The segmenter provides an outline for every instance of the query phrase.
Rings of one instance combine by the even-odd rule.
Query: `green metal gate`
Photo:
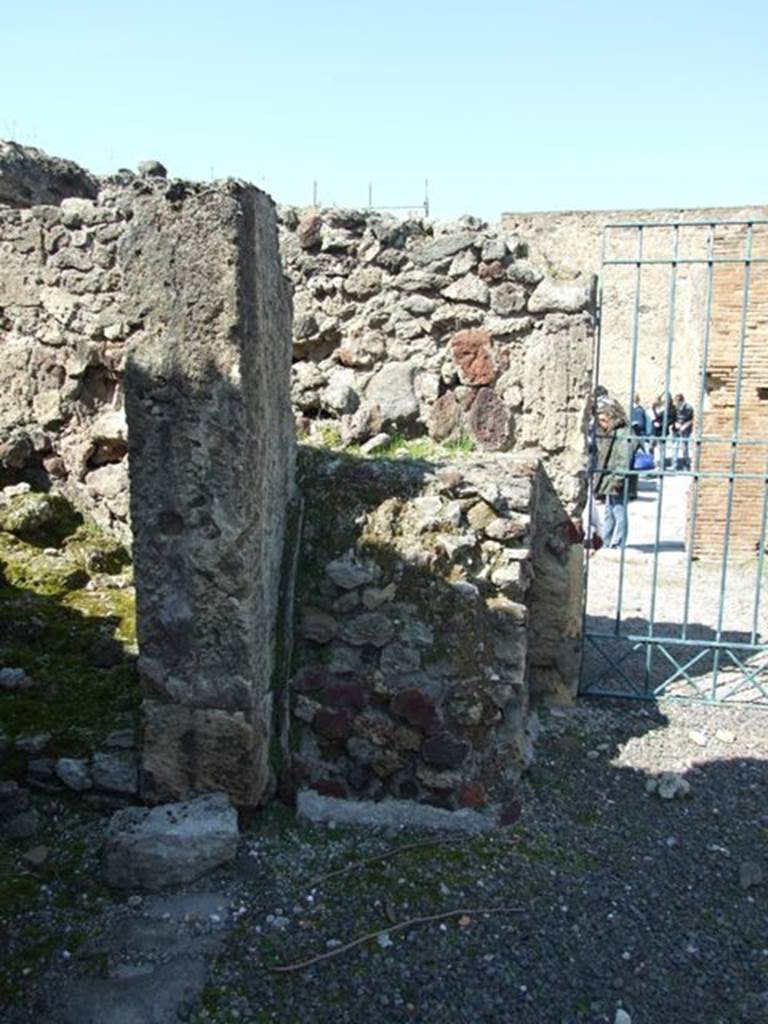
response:
[[[606,518],[606,504],[595,500],[605,476],[601,469],[615,432],[592,422],[585,580],[586,598],[581,693],[647,699],[664,698],[768,705],[768,598],[764,573],[768,516],[768,220],[616,223],[604,227],[594,379],[596,400],[604,411],[615,398],[637,425],[622,437],[635,468],[621,475]],[[621,519],[622,506],[629,524],[625,537],[615,528],[607,539],[620,541],[618,548],[597,547],[611,520]],[[686,413],[669,400],[681,392],[693,413],[693,428],[686,445],[683,428]],[[654,405],[659,415],[647,417],[640,429],[641,412]]]

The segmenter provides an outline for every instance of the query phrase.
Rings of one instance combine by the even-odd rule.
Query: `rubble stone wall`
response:
[[[582,490],[578,474],[584,463],[584,419],[590,375],[594,302],[592,279],[564,281],[548,277],[525,257],[525,242],[473,222],[442,227],[353,211],[283,212],[281,234],[282,262],[294,288],[293,403],[303,430],[332,423],[345,441],[362,442],[379,432],[428,435],[439,441],[469,438],[479,450],[506,451],[541,457],[567,510],[577,512]],[[129,184],[105,183],[95,198],[66,197],[61,203],[20,209],[0,206],[0,327],[3,349],[0,387],[0,472],[9,483],[25,478],[35,485],[54,486],[97,521],[128,539],[127,440],[121,384],[128,342],[141,325],[122,306],[123,273],[117,247],[147,178]]]
[[[301,484],[306,506],[297,609],[296,671],[291,682],[291,784],[336,797],[412,799],[453,808],[498,803],[512,792],[530,752],[527,680],[530,583],[541,471],[537,461],[494,455],[436,464],[336,456],[306,448],[302,455]]]
[[[137,325],[127,322],[122,304],[123,273],[118,263],[118,243],[132,214],[133,193],[119,188],[106,188],[94,199],[67,197],[58,205],[36,205],[24,210],[0,205],[0,481],[6,483],[24,479],[38,487],[57,489],[101,525],[128,539],[127,432],[120,384],[129,340]]]
[[[232,181],[205,186],[165,180],[162,167],[99,182],[70,165],[12,145],[0,146],[0,486],[25,482],[37,490],[61,491],[79,511],[134,545],[140,671],[144,692],[141,792],[149,800],[176,799],[196,790],[224,789],[238,805],[257,804],[267,788],[272,679],[283,536],[292,488],[295,442],[289,392],[291,337],[290,298],[280,263],[273,203],[259,190]],[[131,420],[131,480],[129,509],[127,418]]]
[[[686,257],[706,258],[708,225],[715,221],[764,219],[768,210],[764,205],[739,207],[502,213],[503,228],[526,239],[542,265],[556,267],[560,273],[599,273],[604,252],[607,259],[636,260],[639,244],[644,258],[670,260],[675,250],[683,261],[675,267],[673,335],[669,381],[667,385],[667,345],[671,314],[672,275],[670,266],[643,266],[638,311],[635,306],[637,279],[635,265],[610,265],[602,275],[602,312],[599,381],[627,404],[635,391],[647,407],[662,391],[683,392],[689,401],[695,401],[698,392],[706,315],[706,266],[684,263]],[[636,230],[614,228],[603,237],[605,225],[632,224],[663,225],[675,222],[689,223],[675,235],[672,229],[645,227],[641,238]],[[635,316],[640,314],[637,357],[632,378],[632,344]]]
[[[584,490],[585,424],[590,387],[594,324],[594,276],[557,276],[529,258],[527,243],[519,235],[467,218],[453,225],[400,220],[363,210],[280,210],[282,263],[294,287],[293,401],[300,432],[319,437],[334,429],[342,443],[363,448],[379,434],[429,437],[438,442],[459,442],[480,452],[504,452],[540,460],[548,481],[540,511],[540,539],[534,547],[535,567],[530,600],[536,611],[531,631],[530,682],[534,693],[575,692],[579,672],[583,553],[573,521],[581,511]]]
[[[581,550],[572,520],[580,511],[595,297],[592,277],[561,278],[530,261],[523,239],[468,218],[454,225],[397,220],[368,212],[283,210],[279,213],[282,266],[294,289],[293,403],[301,428],[311,433],[330,429],[353,448],[304,474],[307,532],[301,560],[301,672],[294,682],[293,720],[303,725],[294,781],[374,797],[391,793],[456,805],[493,801],[526,760],[527,693],[576,686]],[[167,180],[156,170],[99,181],[66,167],[50,170],[0,151],[0,178],[13,184],[0,211],[0,482],[62,492],[82,511],[135,546],[140,664],[145,694],[141,786],[148,800],[178,798],[198,789],[225,788],[239,805],[257,804],[265,793],[280,556],[293,470],[293,437],[288,397],[291,327],[271,204],[260,192],[237,183],[197,185]],[[381,433],[450,441],[476,452],[457,470],[357,458],[354,447]],[[131,422],[130,515],[126,402]]]
[[[584,468],[584,425],[590,381],[595,297],[593,276],[556,278],[527,258],[525,238],[467,217],[454,225],[402,220],[362,210],[298,210],[281,209],[281,246],[284,268],[294,287],[294,339],[293,398],[301,429],[310,433],[336,423],[342,442],[363,443],[380,432],[413,436],[425,433],[437,441],[468,439],[478,450],[512,452],[541,458],[566,508],[577,511],[582,492],[578,472]]]

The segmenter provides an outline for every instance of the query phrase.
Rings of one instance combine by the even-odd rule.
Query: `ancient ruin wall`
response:
[[[505,452],[541,460],[548,482],[541,512],[543,525],[533,551],[534,567],[529,677],[534,693],[576,688],[579,666],[582,551],[570,520],[580,512],[584,489],[585,423],[591,379],[594,315],[594,278],[553,276],[527,257],[527,244],[521,237],[468,218],[453,224],[401,221],[364,210],[281,210],[283,264],[295,290],[293,396],[300,430],[316,436],[335,431],[344,443],[363,445],[377,435],[428,435],[437,442],[464,441],[484,452]]]
[[[404,221],[361,210],[299,210],[282,209],[281,246],[285,271],[294,285],[294,340],[293,399],[304,431],[334,423],[343,441],[362,444],[380,432],[410,435],[426,434],[438,441],[469,439],[479,450],[511,452],[541,458],[567,510],[578,510],[582,489],[578,474],[584,465],[584,423],[589,389],[593,337],[594,283],[590,276],[555,279],[526,257],[526,240],[469,218],[453,224]]]
[[[321,422],[335,423],[344,439],[361,443],[382,429],[395,433],[427,433],[437,440],[470,438],[480,450],[500,450],[542,457],[568,512],[578,509],[584,453],[583,427],[589,381],[593,323],[591,283],[548,279],[524,256],[525,242],[471,223],[443,227],[347,211],[312,212],[300,220],[295,210],[282,211],[281,246],[284,267],[293,284],[295,311],[293,401],[304,429]],[[37,486],[54,486],[99,522],[128,539],[127,440],[121,385],[128,340],[139,327],[121,306],[122,270],[117,259],[118,245],[139,190],[149,188],[149,178],[126,185],[104,183],[95,201],[70,196],[59,206],[37,206],[24,210],[0,207],[0,253],[4,262],[0,297],[3,361],[0,373],[0,470],[10,482],[22,477]]]
[[[529,603],[541,472],[536,462],[502,455],[468,456],[445,464],[342,458],[307,449],[302,456],[302,488],[307,506],[298,592],[297,658],[301,666],[292,678],[291,693],[290,785],[335,797],[411,799],[452,808],[486,806],[509,798],[531,753],[528,732],[528,669]]]
[[[68,196],[58,205],[41,205],[23,209],[0,206],[0,479],[6,483],[22,478],[41,488],[55,487],[98,523],[128,540],[127,435],[120,380],[124,369],[128,340],[135,326],[127,321],[122,306],[123,273],[117,258],[118,243],[132,214],[133,193],[120,189],[105,188],[95,200]]]
[[[206,187],[141,177],[102,183],[95,198],[71,197],[56,205],[3,211],[7,265],[3,343],[18,361],[6,362],[8,390],[23,399],[5,404],[1,457],[7,477],[61,489],[83,510],[128,537],[127,439],[123,392],[128,352],[134,353],[127,379],[132,429],[132,498],[144,711],[143,792],[148,799],[166,799],[221,786],[240,804],[256,804],[265,790],[275,592],[292,456],[287,403],[281,406],[280,383],[288,373],[286,310],[268,205],[255,191],[232,185]],[[569,520],[580,508],[595,293],[590,280],[557,280],[526,258],[524,243],[471,221],[449,226],[399,221],[351,211],[283,212],[283,261],[295,287],[294,395],[303,426],[333,425],[346,440],[360,442],[380,431],[471,441],[504,476],[493,452],[543,458],[541,529],[511,556],[505,538],[484,537],[475,523],[471,559],[479,574],[532,567],[527,603],[536,610],[526,638],[518,635],[515,670],[525,685],[503,709],[512,768],[519,769],[527,691],[573,687],[578,663],[581,550]],[[468,778],[478,780],[504,743],[486,738],[474,744]],[[498,616],[480,601],[469,628],[493,635]],[[309,487],[305,522],[323,515]],[[422,781],[420,794],[440,792]],[[450,687],[461,682],[455,665]]]
[[[295,446],[288,388],[290,349],[290,299],[280,266],[272,201],[261,192],[237,183],[224,183],[201,191],[151,192],[136,202],[130,227],[121,243],[120,258],[125,271],[124,305],[128,318],[139,326],[132,340],[125,382],[131,437],[130,469],[140,671],[145,695],[143,706],[142,792],[151,801],[178,799],[200,791],[223,790],[241,807],[259,804],[268,785],[275,633],[287,507],[291,497]]]
[[[103,181],[97,194],[91,176],[74,174],[69,164],[6,146],[0,152],[4,205],[0,205],[0,484],[25,480],[37,489],[62,491],[77,508],[127,541],[134,533],[141,670],[144,687],[143,795],[150,800],[180,797],[194,790],[225,789],[237,804],[257,804],[266,787],[274,640],[286,507],[292,492],[294,437],[288,390],[290,354],[290,298],[280,266],[273,204],[262,192],[234,183],[198,186],[151,176]],[[133,523],[129,523],[127,404],[131,420]]]
[[[706,302],[706,267],[679,265],[675,271],[674,345],[667,389],[667,340],[670,316],[671,272],[669,266],[643,268],[640,292],[638,354],[634,389],[647,406],[662,390],[681,391],[691,400],[698,394]],[[627,223],[707,222],[736,219],[765,218],[766,207],[745,206],[739,207],[604,211],[574,211],[519,213],[507,212],[502,215],[503,228],[526,238],[537,258],[561,272],[600,272],[603,250],[604,225]],[[603,274],[603,311],[599,380],[625,402],[630,398],[631,372],[631,344],[635,314],[636,268],[612,266]],[[605,251],[608,258],[635,258],[638,252],[636,232],[608,231]],[[675,248],[672,230],[644,232],[643,258],[670,258]],[[687,229],[678,237],[679,255],[702,255],[705,248],[701,230]]]

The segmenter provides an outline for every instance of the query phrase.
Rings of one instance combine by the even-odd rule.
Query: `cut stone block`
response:
[[[235,857],[238,839],[237,815],[225,793],[214,793],[186,802],[161,805],[153,808],[130,808],[119,811],[112,817],[105,839],[105,871],[107,883],[115,888],[157,891],[165,887],[189,882]]]
[[[482,834],[493,830],[495,826],[494,820],[470,809],[451,811],[403,800],[385,800],[378,802],[346,800],[323,796],[313,791],[305,790],[299,793],[297,799],[297,812],[299,816],[314,823],[399,828],[422,828],[474,834]]]
[[[142,767],[142,789],[145,796],[153,802],[173,800],[179,793],[186,795],[194,792],[222,790],[228,793],[235,804],[249,806],[256,805],[261,794],[261,780],[267,776],[267,732],[258,733],[243,713],[189,708],[145,700],[142,708],[144,719],[144,743]],[[265,710],[262,721],[269,721]]]

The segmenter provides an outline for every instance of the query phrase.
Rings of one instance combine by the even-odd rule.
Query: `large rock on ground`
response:
[[[105,849],[105,870],[107,883],[115,888],[157,891],[165,887],[190,882],[206,872],[233,859],[236,853],[238,838],[237,815],[225,794],[215,793],[186,802],[161,805],[154,808],[128,808],[117,812],[112,818],[106,834]]]
[[[55,545],[76,527],[78,518],[67,501],[60,496],[46,493],[29,492],[17,494],[7,499],[0,495],[0,529],[14,534],[23,540],[33,543],[46,543]]]

